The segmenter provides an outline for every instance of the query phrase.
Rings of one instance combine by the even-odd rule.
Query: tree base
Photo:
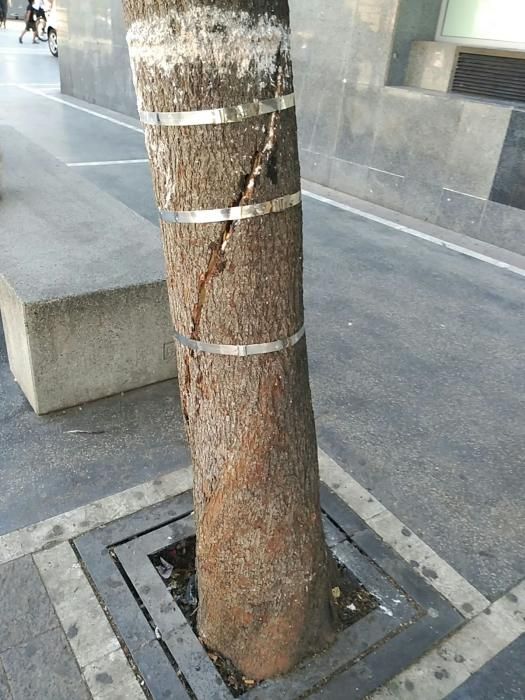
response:
[[[198,596],[195,561],[195,537],[193,536],[179,542],[162,553],[162,561],[159,555],[155,560],[158,570],[169,577],[166,581],[175,601],[184,614],[194,633],[198,635],[197,624]],[[323,643],[317,637],[314,653],[327,649],[334,640],[335,635],[354,624],[377,607],[377,600],[353,579],[346,568],[332,559],[334,574],[337,584],[332,590],[333,610],[335,617],[334,636]],[[252,656],[254,672],[241,671],[236,664],[215,650],[208,647],[201,638],[211,660],[234,697],[240,696],[268,678],[259,672],[264,668],[264,661],[256,655]],[[307,659],[310,654],[306,650],[302,660]],[[285,668],[283,673],[293,669]],[[167,569],[163,562],[170,564]]]

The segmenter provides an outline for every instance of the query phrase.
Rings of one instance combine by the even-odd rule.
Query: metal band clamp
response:
[[[183,126],[232,123],[263,115],[288,109],[295,106],[295,95],[292,93],[287,95],[261,100],[255,100],[251,102],[231,107],[194,111],[172,112],[159,112],[139,111],[142,124],[166,126]]]
[[[305,325],[299,331],[290,337],[267,343],[243,345],[229,345],[208,343],[191,339],[181,335],[175,332],[175,339],[182,345],[198,352],[212,354],[242,357],[265,354],[281,351],[294,346],[305,334]]]
[[[159,214],[162,221],[169,223],[190,224],[199,224],[241,220],[265,215],[273,213],[278,213],[299,205],[301,201],[301,191],[261,203],[229,208],[219,209],[184,211],[173,211],[159,210]]]

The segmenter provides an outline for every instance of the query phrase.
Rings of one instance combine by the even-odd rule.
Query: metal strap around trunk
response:
[[[184,211],[175,211],[159,210],[160,219],[166,223],[189,224],[200,224],[242,220],[261,216],[273,213],[278,213],[299,205],[301,201],[301,192],[299,191],[293,194],[282,196],[269,201],[256,204],[245,205],[237,207],[219,209]]]
[[[305,334],[305,326],[303,325],[299,331],[290,337],[267,343],[240,345],[230,345],[209,343],[195,340],[186,337],[175,332],[175,339],[182,345],[198,352],[212,354],[242,357],[273,353],[292,347],[297,344]]]
[[[171,112],[161,112],[139,111],[140,119],[143,124],[162,126],[184,126],[203,125],[224,124],[237,122],[274,112],[286,110],[295,106],[295,95],[292,93],[287,95],[261,100],[255,100],[251,102],[231,107],[193,111]]]

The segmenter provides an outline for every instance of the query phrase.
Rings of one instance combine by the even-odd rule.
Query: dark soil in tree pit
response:
[[[152,557],[153,563],[164,580],[173,597],[197,636],[198,595],[195,566],[195,549],[196,541],[194,536],[175,545]],[[378,606],[378,601],[364,588],[356,584],[345,567],[336,561],[339,573],[337,586],[332,589],[334,605],[339,620],[338,631],[342,631],[356,622]],[[257,685],[255,681],[243,676],[229,660],[219,655],[212,650],[206,649],[207,653],[234,697],[238,697]]]

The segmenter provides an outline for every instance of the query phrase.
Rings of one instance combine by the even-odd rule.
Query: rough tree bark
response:
[[[178,352],[179,385],[193,461],[199,599],[198,626],[201,639],[209,647],[230,659],[248,677],[261,680],[290,670],[301,658],[326,646],[334,635],[329,562],[322,529],[319,503],[317,451],[308,375],[306,344],[304,338],[292,348],[271,354],[240,358],[198,353],[181,347]],[[140,110],[161,112],[212,109],[292,93],[288,0],[123,0],[132,67]],[[302,212],[299,206],[283,212],[237,222],[199,225],[162,224],[171,312],[176,330],[189,338],[221,344],[247,344],[268,342],[293,335],[303,324],[302,273]],[[145,133],[158,207],[176,211],[220,208],[267,201],[300,190],[295,111],[288,110],[231,124],[181,127],[146,126]]]

